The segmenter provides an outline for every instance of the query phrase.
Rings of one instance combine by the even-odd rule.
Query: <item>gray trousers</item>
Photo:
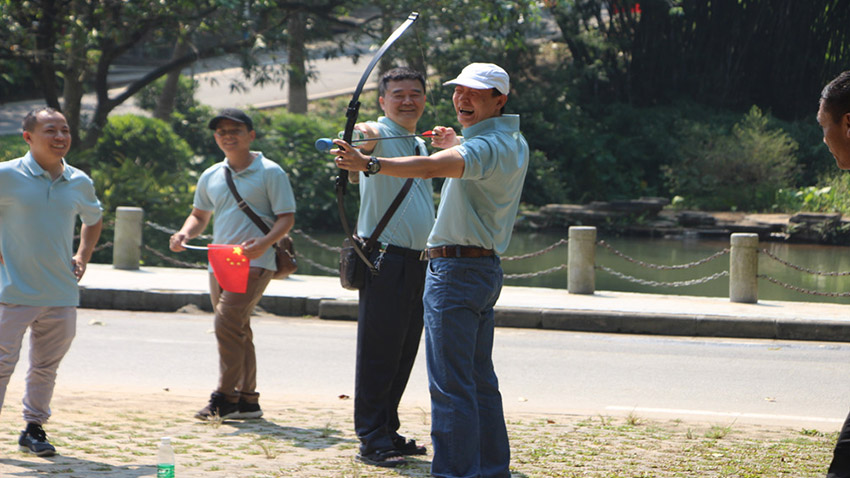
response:
[[[26,422],[41,424],[45,423],[51,415],[50,404],[53,394],[58,366],[70,347],[76,332],[76,307],[62,306],[29,306],[0,303],[0,409],[3,403],[8,384],[19,358],[23,337],[27,329],[30,329],[29,367],[26,377],[26,388],[23,400],[23,417]]]

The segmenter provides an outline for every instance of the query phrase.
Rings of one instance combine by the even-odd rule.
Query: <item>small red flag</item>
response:
[[[218,283],[224,290],[237,293],[245,293],[247,289],[247,285],[250,269],[250,260],[242,254],[242,250],[241,246],[224,244],[209,244],[208,255],[208,259],[213,270],[214,275]]]

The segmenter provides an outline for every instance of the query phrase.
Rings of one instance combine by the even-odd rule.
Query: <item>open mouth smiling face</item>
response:
[[[468,127],[488,118],[499,116],[502,107],[505,101],[504,95],[494,95],[492,89],[477,89],[466,87],[461,85],[457,85],[453,94],[453,102],[456,110],[458,122],[464,127]]]

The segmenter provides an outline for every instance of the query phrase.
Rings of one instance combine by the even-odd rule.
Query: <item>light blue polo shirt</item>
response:
[[[462,144],[455,147],[464,159],[464,171],[461,178],[448,178],[443,186],[435,225],[428,239],[428,247],[451,245],[476,246],[494,250],[501,255],[508,247],[516,217],[521,193],[529,163],[529,149],[526,141],[520,132],[518,115],[504,115],[497,117],[489,118],[462,130],[464,140]]]
[[[28,152],[24,157],[0,163],[0,248],[5,264],[0,264],[0,302],[30,306],[79,306],[79,287],[71,267],[73,252],[73,239],[77,216],[87,225],[95,225],[102,217],[101,205],[96,196],[93,182],[86,174],[64,162],[64,172],[54,181]]]
[[[432,181],[415,178],[411,188],[379,237],[380,243],[418,250],[424,249],[426,240],[435,221],[435,212]],[[377,174],[367,177],[361,172],[359,186],[361,200],[356,233],[361,237],[369,237],[404,184],[406,179]],[[372,155],[379,157],[395,157],[417,155],[427,155],[426,143],[420,138],[400,138],[376,142]],[[381,137],[409,135],[411,133],[387,117],[379,117],[377,122],[368,123],[377,128]]]
[[[251,238],[258,238],[264,235],[257,225],[240,209],[227,184],[224,170],[229,160],[225,160],[212,166],[203,172],[198,182],[194,197],[193,206],[198,209],[213,212],[213,244],[239,244]],[[256,214],[270,227],[277,220],[277,215],[296,212],[294,195],[286,172],[276,163],[266,158],[259,152],[251,152],[257,155],[248,167],[237,173],[233,172],[233,178],[237,191]],[[273,248],[269,248],[260,258],[251,261],[251,266],[276,270]]]

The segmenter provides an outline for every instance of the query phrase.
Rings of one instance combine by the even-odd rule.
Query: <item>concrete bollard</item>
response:
[[[595,260],[596,238],[596,228],[587,226],[570,226],[568,237],[568,292],[575,294],[595,294]]]
[[[140,265],[142,238],[143,216],[143,209],[136,207],[117,207],[116,212],[113,245],[113,267],[117,269],[130,270],[138,270]]]
[[[757,303],[758,299],[758,235],[753,233],[732,233],[731,238],[730,271],[729,296],[731,302],[748,303]]]

